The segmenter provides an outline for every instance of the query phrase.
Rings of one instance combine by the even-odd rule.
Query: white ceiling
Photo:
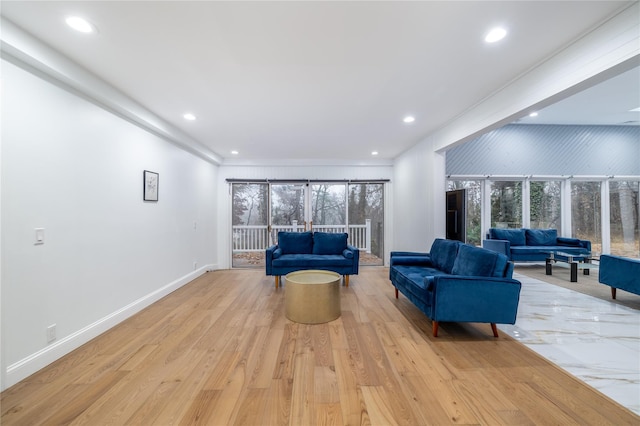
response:
[[[99,1],[57,2],[2,1],[1,15],[114,86],[225,159],[238,149],[238,159],[289,159],[370,160],[372,151],[379,151],[379,159],[391,159],[566,46],[629,5],[629,1],[542,1],[310,2],[139,2]],[[583,124],[617,124],[639,118],[627,109],[640,107],[640,75],[637,69],[621,76],[623,89],[597,89],[598,103],[576,96],[576,101],[566,100],[568,107],[552,106],[541,112],[537,122]],[[64,18],[73,14],[84,16],[99,29],[93,36],[77,33],[65,26]],[[483,36],[496,24],[508,28],[508,38],[491,45],[484,43]],[[414,115],[417,121],[408,125],[401,121],[406,114]],[[191,111],[198,119],[189,123],[181,117]],[[615,105],[605,101],[615,92]],[[609,111],[622,105],[625,111]]]

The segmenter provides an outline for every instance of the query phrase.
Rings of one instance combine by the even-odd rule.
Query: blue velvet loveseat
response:
[[[399,290],[428,317],[432,320],[433,334],[437,338],[439,322],[471,322],[490,323],[494,336],[498,337],[496,323],[507,324],[515,324],[521,286],[519,281],[512,279],[513,265],[505,255],[452,240],[436,239],[433,243],[429,253],[403,252],[397,251],[391,252],[390,267],[390,279],[395,288],[395,294],[397,299]]]
[[[359,266],[359,249],[348,244],[348,233],[304,232],[278,232],[278,243],[266,249],[265,258],[266,276],[275,276],[275,284],[278,289],[280,276],[296,271],[312,269],[332,271],[344,276],[345,285],[348,286],[349,276],[358,274]]]
[[[517,229],[512,229],[490,228],[487,235],[487,239],[483,240],[483,247],[496,252],[504,254],[513,262],[544,261],[549,257],[550,252],[562,252],[570,254],[574,256],[587,256],[591,254],[591,241],[571,238],[558,237],[556,229],[529,229],[525,228]]]
[[[640,295],[640,259],[634,259],[611,255],[601,255],[599,267],[599,282],[610,286],[612,298],[616,300],[616,288]]]

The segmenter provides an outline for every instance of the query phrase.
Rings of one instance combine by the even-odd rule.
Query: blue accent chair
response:
[[[306,232],[288,232],[280,231],[278,235],[278,243],[266,249],[265,258],[265,268],[267,276],[275,276],[275,287],[279,287],[280,277],[294,271],[311,269],[332,271],[344,276],[345,286],[349,285],[349,275],[358,275],[359,267],[359,249],[348,244],[348,233]]]
[[[433,243],[429,253],[407,252],[395,251],[391,253],[390,266],[390,279],[395,288],[395,295],[397,299],[399,290],[432,321],[433,335],[437,338],[439,322],[471,322],[490,323],[494,337],[498,337],[496,323],[507,324],[514,324],[516,319],[521,283],[512,279],[513,265],[505,255],[452,240],[436,239]]]
[[[616,299],[616,289],[620,289],[640,295],[640,259],[634,259],[611,255],[601,255],[599,269],[599,283],[611,286],[611,291],[612,299]]]

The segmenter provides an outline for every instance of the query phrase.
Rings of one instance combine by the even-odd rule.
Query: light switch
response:
[[[35,237],[34,244],[36,245],[40,245],[44,244],[44,228],[35,228]]]

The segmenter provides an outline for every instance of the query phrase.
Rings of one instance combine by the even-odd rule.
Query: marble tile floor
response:
[[[499,329],[594,388],[636,413],[640,415],[640,311],[629,308],[537,280],[514,272],[514,277],[523,283],[516,325],[498,325]]]

